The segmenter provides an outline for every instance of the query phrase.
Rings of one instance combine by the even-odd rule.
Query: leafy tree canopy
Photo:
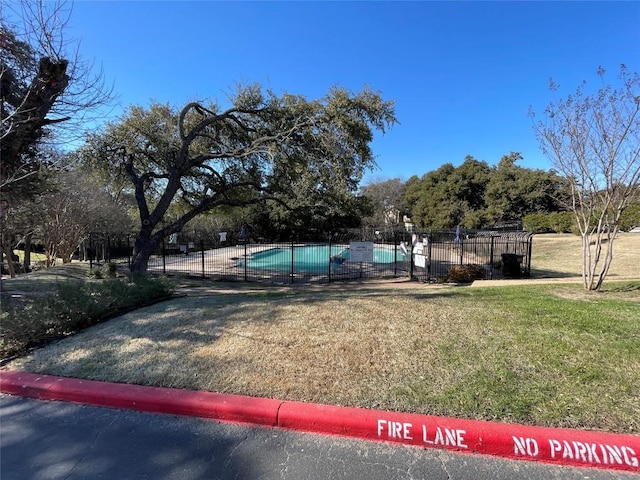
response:
[[[341,88],[331,88],[325,97],[315,100],[287,93],[280,95],[254,85],[238,86],[229,109],[223,110],[216,104],[190,103],[179,111],[168,105],[155,103],[148,108],[135,106],[119,121],[109,124],[104,132],[92,136],[78,154],[84,161],[102,169],[112,183],[132,188],[137,202],[141,225],[136,241],[132,266],[133,271],[145,271],[149,256],[161,239],[182,229],[186,223],[200,214],[222,205],[241,206],[270,200],[288,208],[305,209],[317,214],[338,209],[345,198],[354,193],[365,171],[376,164],[369,144],[373,139],[373,129],[384,131],[396,122],[393,104],[368,88],[355,95]],[[167,211],[177,203],[182,205],[183,213],[167,221]]]
[[[408,181],[403,200],[407,204],[412,205],[412,220],[418,225],[423,227],[450,228],[460,224],[469,228],[481,227],[482,219],[475,213],[484,206],[484,193],[489,180],[490,168],[484,161],[479,161],[468,155],[458,168],[447,162],[436,170],[426,174],[420,179],[413,177]]]
[[[554,212],[564,209],[568,201],[569,190],[566,181],[554,171],[546,171],[539,169],[530,169],[518,166],[516,162],[523,159],[522,155],[516,151],[510,154],[503,156],[499,163],[492,169],[489,182],[486,189],[485,198],[488,219],[489,223],[522,221],[525,215],[532,213]]]

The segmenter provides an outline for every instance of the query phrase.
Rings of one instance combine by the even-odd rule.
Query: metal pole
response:
[[[205,263],[204,244],[202,239],[200,240],[201,254],[202,274],[202,278],[205,278]]]
[[[428,255],[428,261],[426,266],[427,274],[427,283],[430,283],[431,272],[432,250],[432,240],[433,240],[430,234],[427,235],[428,243],[428,249],[427,247]]]
[[[328,279],[328,283],[331,283],[331,267],[332,261],[331,263],[332,251],[332,244],[331,239],[332,237],[330,233],[329,235],[329,241],[328,246],[329,244],[328,253]]]
[[[89,249],[88,253],[90,265],[90,269],[93,269],[93,235],[94,234],[90,233],[89,238]]]
[[[411,280],[414,280],[414,259],[413,244],[412,240],[409,244],[410,252],[410,257],[409,255],[410,261],[410,272],[409,270]]]
[[[166,275],[166,259],[165,240],[163,236],[162,241],[162,255],[163,271],[163,275]]]
[[[294,284],[294,243],[292,240],[291,245],[291,264],[290,279],[290,283]]]
[[[398,248],[397,241],[397,232],[395,231],[393,232],[394,250],[394,277],[398,276],[397,275],[397,255],[398,251],[397,246]]]
[[[490,279],[493,279],[493,275],[494,257],[494,238],[493,234],[490,238],[491,238],[490,247]]]
[[[531,267],[532,249],[533,235],[530,235],[528,240],[528,244],[527,265],[527,277],[530,277],[531,273]]]
[[[247,255],[247,242],[245,239],[244,244],[244,281],[247,282],[247,264],[248,260]]]

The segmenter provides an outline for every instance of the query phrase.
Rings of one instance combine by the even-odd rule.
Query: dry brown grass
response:
[[[582,254],[581,237],[570,234],[539,234],[534,236],[532,255],[532,278],[581,277]],[[618,234],[614,242],[614,254],[608,278],[614,280],[640,278],[640,233],[623,233]]]
[[[392,397],[394,390],[406,377],[423,377],[437,383],[447,382],[443,369],[426,368],[425,358],[437,358],[443,339],[468,335],[464,317],[473,313],[455,309],[448,296],[440,296],[437,290],[398,295],[391,291],[380,290],[355,296],[334,294],[329,297],[317,293],[237,298],[232,300],[229,296],[217,303],[208,297],[190,297],[130,314],[80,334],[70,341],[62,342],[35,353],[32,358],[13,363],[12,367],[72,376],[90,376],[98,379],[199,389],[307,401],[319,401],[364,406],[361,399],[379,396],[381,400]],[[422,308],[416,309],[416,294],[423,300]]]

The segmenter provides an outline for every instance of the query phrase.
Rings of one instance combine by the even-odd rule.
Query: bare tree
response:
[[[92,231],[106,232],[115,229],[130,230],[134,224],[127,215],[126,206],[116,201],[90,172],[68,167],[61,170],[56,176],[54,189],[39,198],[34,208],[40,216],[35,223],[35,235],[45,247],[46,263],[47,267],[54,265],[58,258],[64,263],[71,263],[72,256],[83,241],[87,239]]]
[[[65,141],[76,135],[82,136],[99,107],[109,104],[113,100],[111,88],[106,87],[102,71],[95,71],[93,64],[82,59],[77,50],[79,43],[66,37],[65,33],[72,10],[66,2],[52,2],[24,0],[20,2],[2,1],[2,22],[0,26],[0,46],[3,54],[0,71],[2,124],[1,128],[2,156],[3,165],[16,167],[27,159],[35,146],[44,139],[53,138],[60,142],[62,130]],[[2,185],[23,179],[30,171],[7,171],[13,176],[2,178]],[[49,135],[57,129],[58,136]]]
[[[77,51],[77,43],[66,38],[65,33],[71,10],[67,3],[24,0],[19,2],[1,0],[0,33],[0,171],[0,218],[3,224],[2,249],[7,258],[11,257],[11,239],[5,228],[9,215],[16,210],[17,203],[34,197],[46,189],[37,173],[53,163],[42,147],[45,143],[67,141],[90,125],[89,117],[112,100],[111,89],[105,88],[103,72],[94,73],[93,65],[82,60]]]
[[[405,188],[405,183],[399,178],[388,179],[384,178],[376,178],[369,181],[366,185],[361,188],[361,194],[369,200],[372,208],[371,217],[365,218],[364,222],[377,227],[386,226],[397,227],[402,221],[404,212],[402,206],[402,198]]]
[[[599,68],[598,73],[604,85],[593,94],[585,93],[586,81],[573,94],[564,99],[554,99],[545,110],[545,120],[534,122],[534,129],[543,151],[550,160],[554,168],[567,178],[571,189],[569,209],[574,213],[582,239],[582,277],[585,290],[600,290],[609,270],[613,256],[613,244],[619,229],[621,215],[632,200],[638,196],[640,185],[640,76],[636,73],[630,74],[622,64],[619,77],[620,83],[617,89],[604,84],[604,69]],[[553,93],[557,92],[558,87],[552,80],[550,87]]]

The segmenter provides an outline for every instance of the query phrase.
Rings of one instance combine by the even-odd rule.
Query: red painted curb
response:
[[[197,416],[231,422],[256,424],[267,426],[276,426],[277,413],[281,403],[277,400],[247,397],[236,395],[191,391],[169,388],[143,386],[94,381],[10,371],[0,371],[0,392],[41,399],[66,401],[91,405],[179,415]]]
[[[421,415],[322,405],[204,392],[93,381],[9,371],[0,371],[0,392],[48,400],[60,400],[99,406],[211,418],[222,421],[262,425],[302,431],[405,444],[429,448],[442,448],[464,452],[582,467],[592,467],[640,472],[640,436],[527,426]]]
[[[640,437],[628,435],[528,426],[422,415],[290,402],[284,402],[279,410],[278,427],[412,445],[430,448],[443,448],[461,452],[482,454],[582,467],[592,467],[640,472]]]

